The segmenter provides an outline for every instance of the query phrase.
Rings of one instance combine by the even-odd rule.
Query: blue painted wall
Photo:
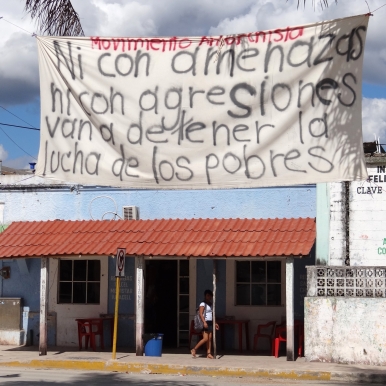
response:
[[[52,220],[57,219],[72,220],[91,219],[91,215],[96,219],[101,219],[104,212],[117,210],[118,214],[122,215],[122,205],[134,205],[140,207],[140,215],[142,219],[176,218],[260,218],[315,217],[316,211],[316,190],[314,186],[304,186],[284,188],[241,189],[229,190],[161,191],[133,191],[118,189],[90,188],[72,189],[68,188],[64,190],[32,189],[20,191],[7,191],[4,187],[0,192],[0,202],[5,202],[4,213],[4,222],[23,221]],[[105,197],[91,201],[101,195],[107,195],[115,201]]]
[[[294,286],[294,313],[295,319],[304,320],[304,298],[307,292],[307,273],[306,266],[310,266],[315,265],[315,245],[311,251],[310,256],[299,259],[295,259],[294,264],[294,279],[295,277]]]
[[[26,263],[28,268],[29,274],[22,274],[16,261],[3,261],[2,265],[11,267],[11,278],[2,280],[2,297],[19,297],[23,298],[23,305],[29,307],[31,312],[39,312],[40,292],[40,259],[26,259]]]
[[[133,318],[135,311],[135,306],[134,297],[135,291],[134,287],[135,267],[135,259],[127,256],[125,263],[125,273],[126,277],[121,279],[119,308],[118,329],[119,334],[117,344],[118,347],[134,347],[135,345],[134,331],[135,327],[135,322]],[[114,314],[115,306],[116,278],[115,280],[115,259],[109,257],[109,263],[108,267],[109,271],[108,292],[108,314]],[[110,334],[106,332],[105,339],[106,345],[110,344]],[[106,328],[108,324],[106,323]]]

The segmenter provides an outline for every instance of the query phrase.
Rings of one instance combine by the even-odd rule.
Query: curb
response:
[[[131,362],[120,362],[112,360],[106,361],[64,360],[38,360],[17,361],[0,362],[0,366],[5,367],[20,367],[36,369],[57,369],[91,371],[103,371],[129,373],[144,374],[190,375],[216,377],[240,377],[282,379],[306,381],[331,381],[349,383],[357,383],[386,384],[386,373],[382,371],[367,371],[349,372],[298,370],[277,370],[257,369],[233,367],[218,367],[190,366],[178,365]]]
[[[260,378],[258,377],[270,378],[315,381],[313,380],[326,381],[331,380],[331,373],[318,371],[297,371],[293,370],[281,371],[258,369],[223,367],[187,366],[179,365],[157,364],[134,363],[120,362],[111,360],[106,362],[102,361],[66,360],[31,360],[27,361],[18,361],[0,362],[0,366],[7,367],[14,367],[61,369],[67,369],[89,371],[103,371],[150,374],[187,375],[197,375],[215,377],[249,377]]]

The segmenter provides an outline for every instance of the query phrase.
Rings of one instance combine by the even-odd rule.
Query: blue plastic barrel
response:
[[[165,334],[143,334],[143,339],[145,347],[145,356],[157,357],[161,357],[162,355],[162,349],[163,335]]]

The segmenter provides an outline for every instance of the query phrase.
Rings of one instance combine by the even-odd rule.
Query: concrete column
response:
[[[46,257],[41,257],[41,269],[40,292],[40,315],[39,338],[39,356],[47,355],[47,328],[48,306],[48,275],[49,259]]]
[[[143,356],[144,349],[142,336],[144,332],[144,309],[145,305],[144,276],[145,261],[143,256],[135,257],[136,263],[136,311],[135,315],[136,319],[136,356]]]
[[[317,200],[316,205],[316,265],[327,265],[329,260],[329,248],[330,218],[330,187],[329,183],[318,183],[316,186],[316,196]]]
[[[347,249],[347,214],[346,189],[345,182],[335,182],[329,184],[330,190],[330,217],[329,240],[329,254],[328,265],[335,266],[341,266],[345,265]]]
[[[294,330],[294,258],[289,256],[286,260],[286,318],[287,336],[287,340],[286,344],[287,348],[287,361],[295,361],[295,353]]]

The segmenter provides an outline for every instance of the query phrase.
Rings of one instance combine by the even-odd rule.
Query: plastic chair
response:
[[[276,327],[275,336],[273,340],[273,349],[275,358],[277,358],[279,357],[279,353],[280,343],[282,342],[286,342],[286,337],[287,329],[285,325],[281,325]]]
[[[90,340],[90,344],[94,351],[95,351],[95,343],[94,336],[92,332],[92,329],[91,324],[89,320],[85,320],[77,319],[78,331],[79,350],[83,349],[82,348],[82,341],[84,336],[85,338],[85,349],[88,349],[89,342]]]
[[[191,343],[192,337],[193,335],[200,336],[200,339],[203,335],[202,332],[197,332],[194,328],[194,320],[191,320],[189,334],[189,348],[191,348]]]
[[[273,352],[273,347],[272,342],[275,337],[275,333],[276,321],[272,321],[270,322],[265,324],[261,324],[257,326],[257,331],[255,335],[254,336],[254,343],[253,350],[256,351],[259,338],[263,338],[268,339],[270,346],[270,351]],[[260,331],[264,329],[269,329],[269,332],[263,333]]]
[[[274,341],[274,354],[275,358],[279,358],[279,353],[280,343],[282,342],[286,342],[286,336],[287,330],[286,325],[282,324],[284,325],[277,326],[276,329]],[[300,357],[302,356],[304,340],[304,323],[298,320],[294,321],[295,338],[296,340],[296,335],[297,333],[298,341],[298,356]]]

